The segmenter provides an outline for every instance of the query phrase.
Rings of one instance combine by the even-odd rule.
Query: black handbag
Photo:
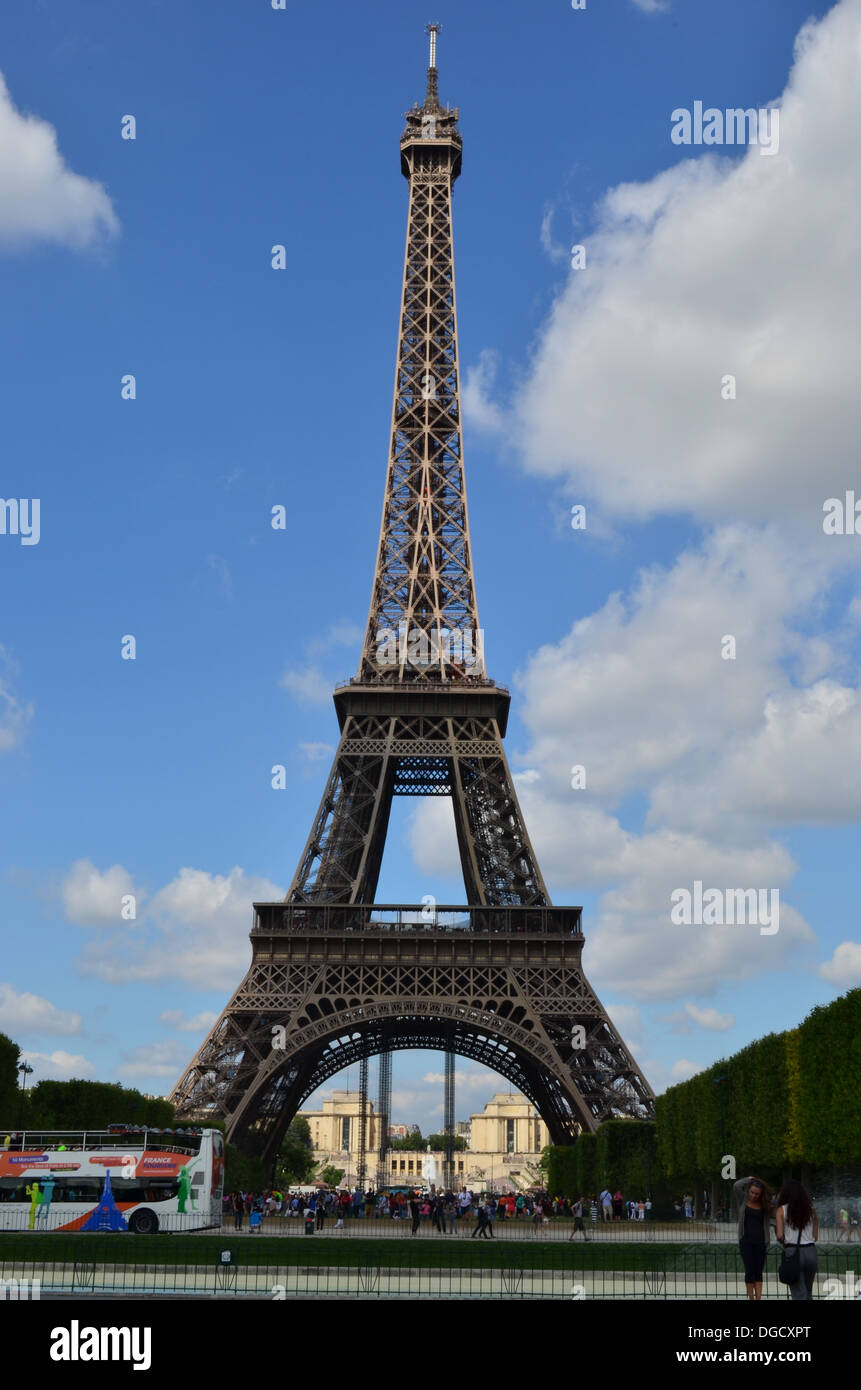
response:
[[[795,1283],[800,1276],[800,1262],[797,1257],[794,1261],[790,1256],[798,1254],[801,1241],[801,1230],[799,1230],[797,1242],[795,1247],[784,1248],[778,1269],[778,1279],[781,1283],[789,1285]]]

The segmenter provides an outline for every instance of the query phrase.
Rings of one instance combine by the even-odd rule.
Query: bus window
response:
[[[168,1179],[162,1180],[131,1178],[132,1179],[112,1178],[112,1189],[115,1199],[119,1202],[157,1202],[171,1199],[177,1196],[179,1188],[178,1181]]]

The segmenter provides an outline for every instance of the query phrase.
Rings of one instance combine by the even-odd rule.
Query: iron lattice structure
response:
[[[439,104],[434,27],[425,102],[407,113],[400,154],[410,198],[388,472],[370,609],[358,675],[333,695],[341,736],[322,800],[284,904],[255,904],[251,968],[170,1097],[183,1117],[223,1117],[230,1140],[271,1159],[295,1110],[330,1076],[361,1059],[380,1054],[379,1165],[387,1169],[391,1051],[408,1048],[438,1049],[484,1062],[532,1099],[557,1144],[615,1115],[652,1116],[654,1096],[583,973],[580,908],[553,908],[524,824],[503,744],[511,696],[487,676],[475,594],[463,467],[451,203],[463,151],[456,110]],[[393,795],[447,795],[452,801],[468,907],[441,909],[374,906]],[[447,1093],[446,1129],[454,1125]]]

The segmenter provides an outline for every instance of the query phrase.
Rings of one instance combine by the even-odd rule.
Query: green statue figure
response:
[[[185,1213],[186,1207],[186,1200],[191,1197],[191,1186],[189,1174],[186,1165],[180,1169],[178,1176],[178,1213]]]
[[[26,1193],[30,1198],[30,1208],[28,1226],[30,1230],[34,1230],[37,1209],[40,1203],[41,1197],[40,1190],[38,1182],[33,1181],[32,1185],[27,1185],[25,1189]]]
[[[36,1219],[47,1219],[49,1214],[54,1190],[56,1183],[55,1179],[52,1175],[43,1180],[40,1204],[36,1215]]]

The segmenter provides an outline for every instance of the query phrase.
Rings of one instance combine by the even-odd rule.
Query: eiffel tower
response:
[[[654,1095],[582,971],[581,908],[552,906],[523,819],[503,746],[510,693],[487,676],[475,592],[464,481],[452,229],[452,188],[463,163],[458,110],[439,103],[435,24],[431,26],[426,98],[408,112],[400,143],[401,169],[409,184],[409,209],[388,471],[370,609],[358,675],[333,693],[341,738],[317,814],[284,903],[254,903],[253,958],[247,974],[170,1097],[182,1118],[223,1119],[229,1140],[272,1162],[292,1116],[323,1081],[358,1061],[365,1100],[368,1058],[379,1054],[384,1074],[396,1049],[436,1049],[447,1053],[447,1094],[451,1087],[453,1053],[476,1060],[504,1076],[535,1105],[556,1144],[567,1143],[613,1116],[651,1117]],[[375,898],[393,795],[451,797],[467,905],[377,905]]]

